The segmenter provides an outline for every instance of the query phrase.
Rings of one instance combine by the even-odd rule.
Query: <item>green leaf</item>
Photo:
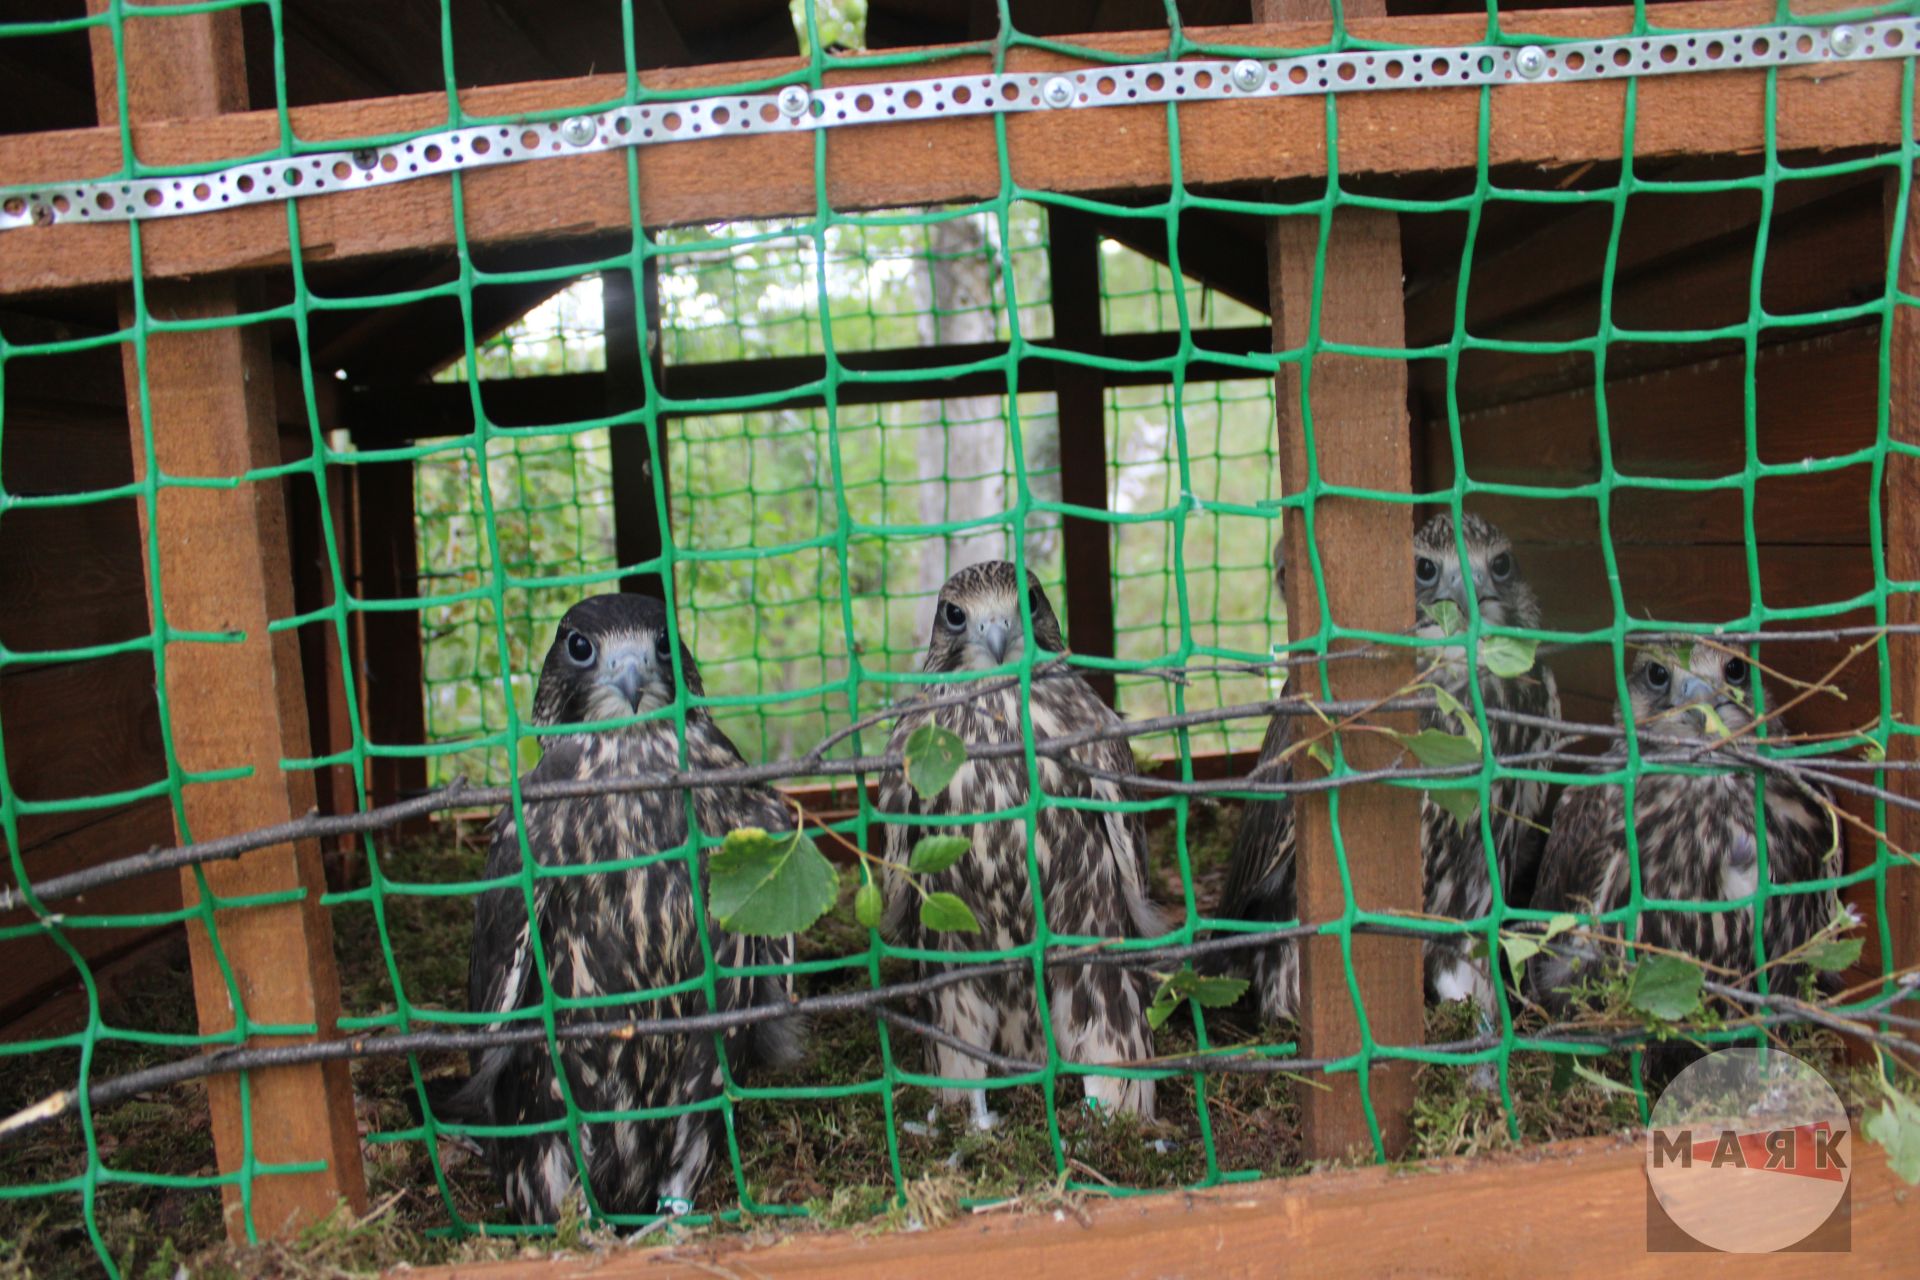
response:
[[[1578,924],[1578,916],[1571,913],[1554,914],[1548,921],[1542,936],[1542,943],[1548,941],[1574,927]]]
[[[1889,1167],[1908,1184],[1920,1184],[1920,1104],[1893,1089],[1882,1079],[1882,1088],[1887,1097],[1879,1111],[1867,1117],[1864,1129],[1866,1136],[1887,1151]]]
[[[906,742],[904,771],[908,781],[923,799],[930,799],[945,789],[966,759],[965,745],[957,735],[933,723],[925,723],[911,732]]]
[[[1699,703],[1687,709],[1700,713],[1707,731],[1715,737],[1729,737],[1730,733],[1724,721],[1715,708],[1704,703]]]
[[[1487,636],[1480,640],[1480,661],[1492,674],[1505,678],[1514,678],[1528,673],[1535,664],[1538,640],[1509,636]]]
[[[1823,972],[1838,972],[1846,969],[1858,961],[1863,949],[1864,938],[1841,938],[1826,941],[1810,947],[1806,953],[1807,963],[1817,970]]]
[[[1424,610],[1432,621],[1440,627],[1443,635],[1451,635],[1461,633],[1466,629],[1464,618],[1458,606],[1452,600],[1439,600],[1423,606]]]
[[[1412,751],[1421,762],[1431,767],[1441,767],[1480,763],[1481,748],[1462,734],[1452,734],[1434,727],[1412,734],[1396,734],[1401,743]]]
[[[969,849],[969,842],[965,837],[929,835],[922,838],[916,843],[910,854],[909,869],[915,873],[932,874],[946,870],[959,860]]]
[[[1306,748],[1308,756],[1330,774],[1334,768],[1331,753],[1323,741],[1316,739],[1308,742]]]
[[[1470,711],[1449,691],[1437,685],[1425,685],[1431,692],[1439,709],[1460,725],[1460,731],[1473,746],[1477,756],[1482,744],[1481,732]]]
[[[1188,965],[1164,979],[1155,994],[1148,1011],[1150,1027],[1159,1029],[1182,1003],[1189,1000],[1205,1008],[1227,1007],[1239,1000],[1249,985],[1248,980],[1225,977],[1202,976]]]
[[[855,917],[859,924],[867,928],[878,928],[883,912],[883,899],[879,887],[871,882],[862,885],[856,894],[854,904]]]
[[[1861,745],[1861,755],[1864,760],[1871,762],[1882,762],[1886,760],[1886,750],[1879,742],[1870,740]]]
[[[1701,1009],[1701,995],[1704,973],[1698,965],[1675,956],[1652,955],[1635,966],[1629,986],[1628,1003],[1637,1010],[1666,1021],[1676,1021]]]
[[[709,861],[709,910],[722,927],[732,932],[755,936],[780,936],[804,931],[831,908],[839,891],[837,871],[802,831],[779,840],[758,828],[743,828],[731,832]]]
[[[980,932],[980,926],[968,905],[955,894],[944,892],[928,894],[921,903],[920,920],[923,927],[938,932]]]
[[[1500,934],[1500,943],[1516,982],[1524,977],[1525,962],[1540,952],[1543,940],[1531,935],[1504,934]]]
[[[1425,794],[1464,827],[1473,823],[1478,812],[1478,791],[1471,788],[1425,788]]]
[[[1583,1064],[1575,1063],[1572,1069],[1574,1073],[1587,1082],[1607,1092],[1629,1095],[1634,1095],[1635,1091],[1631,1086],[1609,1078]]]

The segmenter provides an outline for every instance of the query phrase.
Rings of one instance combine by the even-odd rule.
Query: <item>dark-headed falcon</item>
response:
[[[1472,513],[1464,515],[1459,530],[1468,557],[1463,566],[1450,513],[1430,518],[1415,536],[1413,567],[1419,615],[1415,635],[1437,641],[1446,633],[1435,613],[1443,601],[1453,604],[1463,624],[1470,614],[1467,578],[1483,623],[1537,629],[1540,608],[1503,533]],[[1296,917],[1295,840],[1291,797],[1248,803],[1242,819],[1217,916],[1237,921],[1284,921]],[[1493,891],[1480,813],[1465,823],[1427,796],[1421,808],[1424,909],[1429,914],[1467,920],[1485,917],[1492,909]],[[1525,905],[1542,844],[1548,787],[1542,782],[1505,775],[1490,784],[1493,849],[1506,902]],[[1451,936],[1430,941],[1425,952],[1428,996],[1435,1000],[1470,998],[1491,1011],[1494,990],[1486,963],[1471,956],[1472,937]],[[1481,666],[1478,684],[1486,709],[1557,719],[1561,709],[1554,676],[1542,665],[1516,678],[1497,675]],[[1263,1017],[1292,1018],[1298,1010],[1298,951],[1291,939],[1254,952],[1251,969]],[[1422,660],[1434,664],[1423,677],[1451,695],[1469,715],[1472,709],[1464,649],[1423,650]],[[1286,716],[1271,720],[1252,779],[1285,782],[1293,777],[1289,750],[1295,731]],[[1488,717],[1487,729],[1495,755],[1504,757],[1549,749],[1556,737],[1551,731]],[[1438,709],[1422,712],[1420,728],[1462,734],[1461,717]]]
[[[572,1115],[692,1106],[719,1096],[724,1082],[715,1034],[591,1038],[491,1048],[475,1053],[470,1080],[442,1111],[490,1125],[547,1125],[543,1131],[484,1141],[511,1214],[522,1222],[552,1222],[583,1178],[602,1212],[636,1215],[689,1209],[724,1144],[719,1110],[691,1110],[666,1118],[564,1123]],[[794,942],[729,934],[699,917],[687,861],[671,857],[647,865],[535,878],[531,886],[539,965],[520,883],[488,890],[477,900],[469,996],[473,1010],[505,1014],[538,1006],[545,991],[562,1000],[580,1000],[694,984],[703,974],[702,929],[722,967],[791,964]],[[541,672],[532,720],[554,730],[543,735],[544,756],[523,782],[587,781],[676,770],[682,766],[674,721],[664,716],[595,732],[594,723],[657,712],[673,703],[679,686],[698,696],[702,689],[693,656],[681,645],[675,663],[664,604],[645,595],[609,594],[582,600],[563,616]],[[689,840],[685,792],[661,789],[525,802],[523,831],[508,808],[493,821],[486,876],[518,877],[525,855],[541,872],[619,863],[680,848]],[[777,830],[793,825],[779,799],[763,787],[718,786],[692,790],[697,825],[711,839],[743,826]],[[721,1038],[731,1070],[791,1061],[799,1052],[799,1025],[789,1018],[726,1032]],[[710,1009],[697,986],[665,996],[556,1012],[556,1023],[699,1015]],[[703,707],[685,717],[687,767],[697,770],[739,766],[742,758]],[[791,978],[717,979],[717,1010],[789,1002]]]
[[[1056,934],[1106,938],[1157,936],[1164,929],[1148,897],[1147,843],[1138,813],[1043,804],[1034,820],[1034,854],[1048,929]],[[1026,820],[1014,817],[954,826],[887,825],[888,860],[904,864],[919,836],[959,833],[971,848],[954,866],[927,879],[924,890],[953,892],[968,904],[981,926],[980,936],[927,931],[918,922],[919,896],[902,876],[889,877],[885,931],[903,945],[931,949],[1007,949],[1030,943],[1037,936]],[[918,702],[966,693],[969,674],[1023,660],[1023,611],[1041,655],[1065,652],[1060,625],[1042,588],[1029,573],[1024,589],[1012,563],[992,560],[957,571],[939,592],[923,670],[956,678],[928,685]],[[1081,676],[1060,666],[1034,676],[1028,700],[1017,683],[930,709],[908,708],[898,717],[888,751],[901,753],[915,728],[934,722],[971,745],[1021,741],[1023,722],[1030,721],[1036,742],[1121,723]],[[1116,966],[1049,969],[1048,1012],[1056,1045],[1067,1061],[1098,1064],[1144,1059],[1152,1055],[1143,977]],[[942,987],[928,999],[931,1023],[967,1044],[1030,1060],[1045,1060],[1047,1045],[1029,970]],[[889,771],[880,783],[880,808],[897,816],[1001,813],[1029,802],[1027,762],[1018,754],[966,760],[942,792],[923,800],[900,770]],[[1074,767],[1085,765],[1110,775],[1130,774],[1134,766],[1127,739],[1116,735],[1075,746],[1067,757],[1038,756],[1038,777],[1045,797],[1118,804],[1130,798],[1122,786]],[[1154,1082],[1088,1074],[1085,1095],[1098,1107],[1154,1116]],[[985,1063],[956,1049],[928,1040],[929,1071],[955,1081],[984,1078]],[[970,1103],[980,1128],[994,1123],[983,1090],[949,1086],[941,1094],[947,1104]]]
[[[1656,772],[1651,768],[1634,782],[1634,825],[1643,898],[1680,902],[1731,901],[1754,893],[1760,875],[1755,776],[1743,771],[1709,774]],[[1672,753],[1678,745],[1706,744],[1753,728],[1749,661],[1703,641],[1684,648],[1662,645],[1636,652],[1627,682],[1632,726],[1644,754]],[[1550,912],[1607,912],[1625,905],[1631,894],[1625,794],[1620,785],[1571,785],[1561,794],[1532,906]],[[1768,881],[1777,889],[1834,874],[1840,833],[1825,789],[1768,773],[1762,793]],[[1757,968],[1751,906],[1708,911],[1645,911],[1639,915],[1638,938],[1746,976]],[[1832,921],[1840,907],[1834,890],[1777,892],[1765,906],[1762,940],[1769,960],[1789,953]],[[1597,943],[1558,941],[1536,956],[1528,971],[1529,995],[1555,1013],[1564,1012],[1596,958]],[[1602,772],[1625,768],[1624,738],[1595,762]],[[1773,969],[1774,989],[1793,990],[1799,974]],[[1626,727],[1625,715],[1616,706],[1615,722]]]

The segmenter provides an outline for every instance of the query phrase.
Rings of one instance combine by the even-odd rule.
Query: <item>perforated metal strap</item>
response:
[[[623,107],[539,123],[485,125],[427,133],[393,146],[302,154],[199,173],[8,189],[0,197],[0,230],[73,222],[121,221],[178,216],[393,183],[469,169],[640,146],[936,118],[1168,103],[1446,87],[1512,86],[1905,57],[1920,46],[1920,19],[1904,18],[1818,27],[1787,25],[1525,45],[1480,45],[1330,53],[1275,59],[1203,59],[1093,67],[1060,74],[1025,72],[903,80],[818,90],[794,84],[771,93],[727,95]]]

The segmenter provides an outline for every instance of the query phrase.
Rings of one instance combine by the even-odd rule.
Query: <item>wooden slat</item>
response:
[[[416,610],[367,610],[357,614],[362,671],[361,706],[370,745],[416,747],[426,743],[420,615]],[[355,551],[359,575],[357,593],[362,599],[386,601],[418,598],[420,588],[415,520],[414,465],[410,460],[358,464],[353,467],[358,525]],[[428,779],[424,758],[379,755],[368,764],[369,799],[375,805],[388,805],[424,791]],[[412,832],[427,829],[423,818],[400,829]]]
[[[1329,1277],[1577,1275],[1591,1273],[1602,1253],[1608,1275],[1692,1279],[1702,1274],[1702,1253],[1646,1251],[1648,1193],[1642,1144],[1593,1139],[1477,1161],[1434,1162],[1405,1171],[1380,1168],[1329,1172],[1192,1193],[1091,1202],[1078,1214],[1020,1212],[967,1216],[938,1230],[871,1235],[855,1232],[797,1235],[771,1243],[720,1241],[538,1264],[519,1261],[418,1269],[420,1280],[489,1280],[505,1276],[592,1277],[596,1280],[706,1280],[717,1275],[770,1280],[977,1280],[985,1276],[1063,1276],[1131,1280],[1176,1276],[1245,1280],[1293,1272]],[[1838,1270],[1867,1275],[1902,1275],[1910,1269],[1913,1224],[1910,1192],[1888,1169],[1884,1152],[1856,1138],[1852,1142],[1851,1249],[1842,1267],[1831,1253],[1788,1251],[1740,1258],[1740,1273],[1772,1280],[1825,1280]]]
[[[150,785],[166,777],[165,757],[154,686],[154,667],[147,652],[135,652],[75,663],[11,667],[0,681],[0,724],[3,728],[9,781],[16,795],[30,801],[51,801],[107,794]],[[24,814],[18,822],[21,840],[34,848],[97,820],[98,812]],[[78,726],[97,727],[97,731],[75,731]]]
[[[1920,458],[1895,456],[1889,460],[1882,498],[1886,524],[1886,574],[1893,582],[1920,583]],[[1902,305],[1896,308],[1892,337],[1889,429],[1892,440],[1911,448],[1920,446],[1920,309]],[[1896,971],[1920,964],[1920,870],[1908,862],[1888,871],[1885,902],[1891,929],[1891,964]],[[1920,635],[1891,636],[1887,648],[1891,669],[1891,712],[1909,729],[1920,724]],[[1885,209],[1889,230],[1905,223],[1897,283],[1908,296],[1920,294],[1920,195],[1902,210],[1895,181],[1888,179]],[[1894,845],[1908,852],[1920,851],[1920,814],[1889,805],[1887,834]],[[1920,593],[1905,591],[1889,599],[1888,622],[1909,625],[1920,623]],[[1909,761],[1920,759],[1920,738],[1909,733],[1895,738],[1890,757]],[[1909,795],[1920,794],[1920,773],[1893,774],[1886,784]]]
[[[1063,349],[1103,355],[1100,236],[1092,219],[1076,211],[1054,208],[1048,218],[1048,258],[1055,340]],[[1098,369],[1060,363],[1053,367],[1058,420],[1062,500],[1097,512],[1107,510],[1108,470],[1104,373]],[[1101,520],[1075,517],[1064,520],[1065,602],[1068,640],[1075,652],[1104,657],[1115,656],[1113,577],[1113,526]],[[1085,678],[1107,703],[1115,702],[1115,679],[1111,672],[1088,671]]]
[[[1277,389],[1280,473],[1289,492],[1302,491],[1316,467],[1319,481],[1404,493],[1412,485],[1406,367],[1402,362],[1319,355],[1310,366],[1283,365]],[[1269,257],[1275,348],[1294,351],[1308,344],[1313,306],[1318,299],[1321,339],[1388,347],[1405,345],[1399,221],[1393,213],[1344,209],[1332,222],[1321,275],[1315,270],[1321,229],[1317,219],[1278,219],[1269,230]],[[1288,636],[1297,641],[1334,625],[1398,633],[1414,618],[1413,581],[1405,570],[1412,534],[1410,506],[1319,497],[1311,514],[1289,509],[1283,529]],[[1303,920],[1322,921],[1341,916],[1349,907],[1342,860],[1360,909],[1420,911],[1422,890],[1417,791],[1374,786],[1295,802],[1299,913]],[[1345,956],[1339,938],[1313,938],[1301,949],[1300,1006],[1302,1051],[1313,1058],[1346,1056],[1362,1048],[1362,1017],[1375,1044],[1418,1044],[1425,1038],[1420,948],[1409,940],[1355,935]],[[1309,1158],[1337,1159],[1373,1150],[1360,1072],[1327,1077],[1328,1088],[1301,1089],[1303,1143]],[[1346,699],[1386,698],[1413,679],[1412,658],[1399,651],[1387,660],[1296,670],[1297,690]],[[1368,1074],[1371,1108],[1387,1153],[1395,1156],[1407,1142],[1414,1087],[1410,1063],[1379,1065]],[[1383,737],[1347,735],[1346,762],[1358,769],[1384,767],[1397,752]],[[1297,18],[1326,11],[1323,0],[1255,0],[1256,16]],[[1348,15],[1383,12],[1381,0],[1350,2]],[[1318,766],[1303,757],[1295,767],[1311,774]],[[1353,104],[1341,103],[1342,135]],[[1324,589],[1330,615],[1322,612],[1318,590]],[[1349,991],[1349,965],[1359,1002]]]
[[[293,609],[286,512],[281,483],[277,481],[231,489],[169,488],[143,513],[143,532],[154,539],[165,571],[151,603],[170,629],[241,632],[238,645],[171,644],[162,673],[175,759],[191,773],[247,765],[249,777],[186,786],[178,815],[181,839],[237,832],[290,820],[313,807],[312,777],[280,770],[279,761],[309,750],[297,636],[267,630]],[[211,1035],[233,1029],[239,1005],[251,1023],[316,1026],[321,1036],[335,1035],[340,995],[329,921],[318,900],[325,887],[318,846],[311,841],[266,849],[201,869],[212,892],[226,898],[302,889],[298,902],[217,910],[189,928],[200,1027]],[[143,369],[132,345],[124,349],[137,477],[144,472],[149,440],[157,466],[171,476],[235,476],[281,461],[273,404],[273,368],[264,327],[151,334]],[[320,1220],[343,1199],[360,1209],[366,1193],[348,1068],[344,1063],[253,1071],[244,1102],[237,1078],[215,1078],[208,1087],[216,1155],[223,1171],[261,1162],[324,1162],[317,1172],[256,1177],[251,1188],[252,1225],[262,1234],[278,1234]],[[239,12],[130,18],[121,50],[132,116],[211,114],[246,106]],[[183,318],[231,316],[242,310],[233,283],[210,281],[152,287],[144,298],[148,313]],[[97,84],[103,119],[120,109],[111,77]],[[115,56],[109,27],[94,28],[96,65]],[[196,876],[181,877],[189,905],[200,899]],[[246,1239],[245,1215],[232,1213],[229,1234]],[[240,1206],[239,1187],[224,1188],[230,1209]],[[139,392],[144,386],[152,420],[143,423]],[[219,962],[222,954],[238,990],[230,989]]]
[[[1173,178],[1164,106],[1025,114],[1007,120],[1009,173],[1002,174],[994,120],[972,118],[837,131],[828,138],[825,198],[839,211],[997,197],[1006,184],[1091,195],[1166,188]],[[1894,144],[1903,135],[1898,62],[1778,70],[1778,109],[1768,116],[1765,72],[1733,72],[1651,79],[1640,85],[1634,153],[1638,158],[1759,151],[1771,132],[1783,152]],[[645,149],[639,154],[642,203],[649,226],[813,214],[816,202],[813,137],[772,134]],[[470,244],[484,246],[625,229],[632,219],[624,155],[601,154],[479,171],[466,177],[465,219]],[[1323,175],[1329,165],[1323,103],[1302,97],[1191,104],[1180,109],[1181,180],[1191,187]],[[1480,89],[1355,94],[1343,112],[1339,164],[1345,175],[1467,171],[1477,162]],[[1621,156],[1626,85],[1583,81],[1495,92],[1489,163],[1556,165]],[[444,246],[455,239],[447,178],[302,201],[300,223],[305,257],[338,261]],[[141,236],[146,271],[157,278],[282,264],[290,255],[284,209],[260,205],[212,216],[155,221]],[[124,282],[131,268],[125,227],[81,224],[0,234],[0,294],[25,293]],[[122,166],[116,132],[97,129],[0,138],[0,170],[14,184],[108,176]],[[207,164],[268,150],[280,140],[272,111],[237,118],[137,128],[135,150],[146,163]],[[293,131],[304,140],[347,139],[443,126],[448,104],[439,93],[292,110]],[[512,116],[614,99],[624,91],[620,75],[479,89],[460,95],[469,116]],[[1485,15],[1350,19],[1355,36],[1415,45],[1465,44],[1485,38]],[[1507,30],[1582,38],[1633,30],[1632,7],[1526,14]],[[1189,39],[1212,43],[1306,49],[1326,41],[1325,21],[1188,30]],[[1776,9],[1761,0],[1709,0],[1663,7],[1662,20],[1676,27],[1729,27],[1774,20]],[[777,60],[649,73],[649,88],[682,91],[789,72],[801,64]],[[986,71],[990,58],[975,54],[918,67],[830,72],[833,85]],[[1088,50],[1146,58],[1165,48],[1163,33],[1085,36]],[[1022,47],[1007,51],[1009,68],[1036,72],[1085,65],[1050,51]],[[1819,0],[1807,13],[1844,8],[1848,0]]]

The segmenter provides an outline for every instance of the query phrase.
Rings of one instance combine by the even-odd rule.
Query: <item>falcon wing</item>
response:
[[[1295,914],[1293,821],[1291,799],[1282,795],[1270,800],[1253,800],[1245,804],[1216,915],[1228,919],[1283,920]],[[1251,779],[1284,783],[1291,779],[1291,762],[1281,758],[1292,740],[1290,717],[1277,716],[1271,719]]]
[[[1118,866],[1128,914],[1139,937],[1155,937],[1166,930],[1161,914],[1150,899],[1151,867],[1143,813],[1108,808],[1100,812],[1105,836]],[[1128,737],[1109,737],[1090,742],[1076,751],[1087,764],[1108,774],[1131,775],[1136,768]],[[1074,701],[1084,704],[1077,709],[1102,728],[1123,723],[1123,719],[1100,699],[1090,688],[1075,677]],[[1106,804],[1121,804],[1133,798],[1124,786],[1108,778],[1086,777],[1091,798]]]

